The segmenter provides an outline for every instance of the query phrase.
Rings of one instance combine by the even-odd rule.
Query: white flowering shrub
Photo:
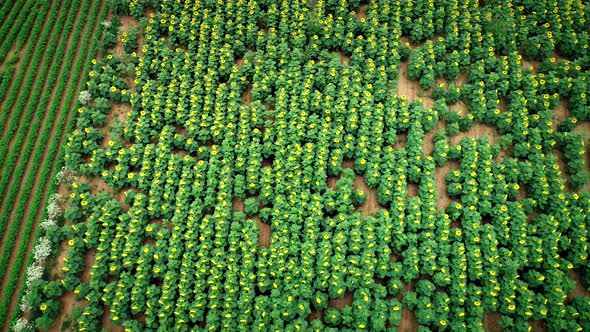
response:
[[[47,257],[49,257],[52,251],[52,245],[50,241],[50,240],[45,237],[41,237],[34,250],[34,257],[35,261],[40,263],[44,262]]]
[[[20,308],[21,312],[29,312],[32,308],[32,307],[28,300],[26,295],[29,293],[26,293],[21,299]]]
[[[29,288],[32,282],[41,279],[43,275],[43,267],[34,263],[27,268],[27,275],[26,284],[27,288]]]
[[[60,208],[61,197],[57,194],[53,194],[49,199],[47,209],[48,218],[51,220],[55,220],[61,215],[62,211],[61,206]]]
[[[82,105],[86,105],[91,101],[91,97],[90,93],[87,90],[83,90],[79,92],[78,100]]]
[[[19,318],[15,323],[13,326],[13,331],[16,332],[32,331],[33,330],[33,326],[27,319],[23,318]]]

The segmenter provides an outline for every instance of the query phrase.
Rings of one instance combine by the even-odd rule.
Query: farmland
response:
[[[0,103],[2,128],[0,142],[0,198],[0,253],[0,274],[2,282],[0,289],[0,326],[8,326],[11,317],[19,316],[19,297],[23,292],[26,266],[31,260],[30,254],[47,200],[56,189],[56,181],[51,181],[64,163],[62,146],[67,133],[73,128],[75,116],[72,112],[85,70],[89,69],[90,54],[94,53],[97,45],[92,37],[98,30],[98,22],[106,13],[106,7],[97,1],[5,1],[0,9],[2,17],[0,55]]]
[[[0,24],[0,95],[2,107],[0,257],[2,280],[0,319],[5,329],[150,331],[179,330],[336,331],[340,330],[571,331],[590,330],[590,272],[588,238],[590,203],[589,7],[584,1],[461,1],[455,0],[369,1],[350,0],[304,1],[116,0],[22,1],[0,5],[0,13],[9,19]]]

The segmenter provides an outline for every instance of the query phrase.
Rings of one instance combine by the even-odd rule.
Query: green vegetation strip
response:
[[[63,163],[63,152],[60,143],[68,129],[72,127],[74,117],[71,116],[72,104],[76,101],[77,85],[78,80],[73,79],[76,74],[88,72],[89,66],[89,57],[95,55],[98,39],[93,37],[93,31],[92,26],[103,20],[106,15],[106,6],[99,15],[101,2],[87,0],[82,4],[81,13],[87,13],[89,6],[93,4],[90,15],[85,19],[78,19],[78,23],[75,29],[76,33],[71,40],[76,41],[83,40],[79,50],[82,50],[77,59],[71,75],[67,76],[61,80],[56,91],[64,91],[68,86],[64,104],[65,109],[60,113],[58,122],[55,128],[48,121],[41,135],[41,141],[46,142],[52,133],[56,133],[45,154],[45,146],[41,146],[35,152],[33,167],[39,166],[43,156],[53,156],[53,158],[47,158],[42,167],[37,188],[46,188],[49,181],[48,190],[36,190],[34,198],[30,206],[23,200],[17,209],[17,213],[29,212],[25,222],[24,234],[30,238],[33,229],[35,229],[38,222],[38,211],[42,211],[43,218],[47,215],[44,206],[47,202],[48,194],[56,191],[56,183],[52,180]],[[13,271],[21,273],[13,273],[7,285],[11,292],[6,292],[0,303],[0,312],[3,312],[10,298],[5,299],[7,294],[15,295],[15,286],[19,286],[19,295],[24,279],[20,278],[23,274],[25,265],[21,264],[18,270],[13,267]],[[27,261],[27,254],[30,261],[31,255],[27,250],[29,241],[21,241],[16,256],[16,262],[22,262]],[[73,63],[78,50],[72,45],[65,59],[65,63]],[[55,99],[50,111],[53,118],[61,105],[61,99]],[[34,177],[29,177],[25,186],[29,192],[33,190]],[[38,169],[32,169],[30,174],[37,174]],[[0,320],[7,315],[0,315]],[[93,43],[89,49],[88,43]],[[82,30],[85,24],[87,29]],[[85,34],[81,37],[83,30]],[[82,52],[88,50],[87,54]]]
[[[18,190],[6,191],[11,178],[22,176],[22,172],[18,171],[16,162],[19,160],[20,153],[20,149],[12,149],[6,161],[5,160],[11,139],[16,133],[16,137],[13,146],[18,147],[24,147],[25,152],[27,148],[23,142],[29,130],[21,130],[17,132],[19,122],[18,118],[19,112],[12,112],[9,131],[0,144],[0,163],[3,168],[2,174],[0,178],[0,192],[3,198],[2,213],[0,217],[0,234],[4,232],[10,211],[9,207],[13,206]],[[47,77],[47,72],[51,63],[53,52],[46,54],[47,62],[40,63],[46,58],[42,57],[45,48],[47,38],[44,34],[52,33],[49,44],[56,45],[61,32],[59,29],[45,29],[42,41],[36,45],[36,51],[31,68],[36,68],[42,66],[39,77]],[[44,80],[36,80],[37,77],[36,72],[32,70],[28,72],[27,82],[25,82],[25,89],[31,93],[31,100],[39,100],[39,96],[43,87]],[[37,108],[33,107],[24,108],[29,99],[27,95],[22,94],[18,104],[12,109],[17,110],[23,110],[24,116],[22,123],[31,124],[32,118]],[[54,10],[47,19],[59,26],[64,26],[68,13],[66,10],[59,10],[60,16],[55,20],[58,8]],[[35,129],[28,125],[24,128],[31,129]],[[50,48],[55,51],[58,48]]]
[[[2,42],[0,45],[0,64],[5,60],[6,56],[12,47],[16,37],[20,35],[19,32],[28,34],[30,32],[28,28],[32,22],[31,18],[36,17],[39,12],[31,8],[36,1],[27,1],[24,5],[24,9],[23,7],[22,0],[14,8],[18,10],[12,12],[11,15],[15,12],[18,13],[18,18],[10,17],[4,22],[9,22],[5,29],[10,29],[10,31],[4,31],[4,27],[0,31],[0,35]],[[22,40],[22,37],[18,39]]]
[[[10,188],[8,198],[4,203],[10,203],[4,205],[2,209],[2,214],[0,217],[2,222],[1,229],[5,230],[6,224],[11,220],[10,217],[14,211],[14,216],[13,221],[16,220],[18,210],[13,209],[18,194],[21,190],[20,181],[24,174],[24,166],[26,165],[28,158],[21,158],[17,168],[12,167],[11,172],[15,173],[14,179],[18,181],[13,182]],[[8,264],[22,221],[19,221],[10,223],[7,232],[4,236],[5,240],[1,251],[2,255],[0,259],[0,268],[4,271],[8,271]],[[24,141],[25,134],[28,133],[24,130],[19,131],[15,146],[24,146],[21,156],[29,157],[31,153],[35,139],[38,135],[31,135],[28,140]],[[60,10],[60,18],[56,21],[56,25],[62,26],[66,23],[63,21],[67,18],[71,19],[72,15],[65,10]],[[39,133],[39,120],[32,123],[30,118],[25,122],[31,124],[28,128],[32,133]],[[37,97],[32,100],[39,100],[39,95],[43,86],[41,79],[39,84],[35,86],[35,90],[31,92],[31,97]],[[51,54],[48,54],[47,60],[50,61],[44,63],[44,69],[40,77],[46,77],[49,65],[53,62]],[[42,117],[42,112],[36,112],[37,108],[33,104],[25,110],[30,115],[37,113],[37,118]],[[53,32],[52,40],[56,45],[59,35],[63,32],[56,29]],[[23,195],[20,199],[27,199],[30,194],[23,191]],[[13,160],[10,160],[11,165],[15,165],[18,155]],[[64,45],[53,49],[63,50]],[[71,6],[70,11],[76,10],[75,6]],[[3,286],[1,294],[6,294]],[[4,310],[0,309],[0,315]]]

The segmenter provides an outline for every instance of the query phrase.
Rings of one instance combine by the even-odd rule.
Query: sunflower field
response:
[[[25,314],[40,327],[49,328],[66,312],[77,331],[98,331],[102,328],[130,331],[319,331],[364,330],[379,331],[590,330],[589,192],[590,66],[590,6],[582,0],[414,0],[404,1],[316,0],[271,1],[241,0],[111,0],[111,10],[122,19],[138,22],[134,29],[105,28],[102,38],[111,40],[113,48],[93,61],[85,88],[91,99],[77,110],[77,121],[65,144],[65,165],[74,174],[68,183],[68,198],[60,223],[46,228],[43,236],[64,253],[58,271],[47,268],[43,277],[31,283],[23,299],[31,309]],[[413,82],[422,89],[416,97],[398,94],[400,85]],[[476,128],[485,128],[495,135],[471,135]],[[73,306],[64,306],[64,295],[75,298]],[[117,109],[120,121],[111,122]]]

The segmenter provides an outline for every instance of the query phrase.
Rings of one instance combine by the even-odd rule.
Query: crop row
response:
[[[2,15],[2,17],[6,17],[11,10],[14,6],[14,3],[7,1],[5,1],[0,8],[0,15]],[[3,24],[9,24],[5,20]]]
[[[39,68],[39,75],[46,75],[52,62],[45,60],[44,53],[45,47],[50,37],[50,42],[57,43],[60,33],[57,29],[45,29],[40,41],[36,45],[32,44],[28,48],[36,50],[30,68],[21,68],[19,75],[27,73],[27,80],[23,88],[18,88],[18,85],[13,86],[13,90],[10,92],[9,99],[19,94],[19,103],[12,109],[9,127],[6,136],[2,139],[2,143],[0,147],[0,162],[3,166],[0,178],[0,192],[3,193],[2,218],[3,223],[7,222],[6,215],[10,212],[8,207],[15,201],[17,192],[13,191],[11,192],[7,191],[12,177],[23,175],[16,172],[17,162],[20,155],[20,150],[14,149],[8,153],[8,150],[11,140],[14,139],[14,146],[26,148],[24,143],[28,130],[22,130],[18,131],[19,123],[30,124],[32,119],[36,112],[36,107],[24,107],[29,100],[27,92],[38,98],[44,83],[44,79],[36,81],[36,74],[35,70],[28,70],[34,68]],[[68,12],[64,8],[58,6],[48,15],[53,15],[47,20],[60,24],[64,24]],[[0,232],[4,233],[5,224],[0,224]],[[53,52],[49,52],[46,59],[51,59]],[[29,125],[23,127],[30,130]],[[28,61],[27,57],[22,61]],[[10,107],[8,103],[5,107]],[[25,119],[20,119],[21,115]]]
[[[41,119],[44,112],[39,112],[36,103],[31,103],[25,110],[26,117],[25,122],[31,126],[25,126],[31,133],[25,142],[25,136],[28,130],[19,130],[15,146],[23,146],[23,151],[13,150],[8,161],[4,166],[2,192],[7,189],[8,173],[15,177],[10,188],[2,210],[2,222],[7,224],[11,219],[12,212],[16,220],[23,215],[13,212],[19,212],[9,207],[14,205],[20,189],[20,180],[24,175],[24,169],[38,133]],[[45,48],[43,43],[37,45],[36,62],[42,62],[42,69],[39,77],[46,78],[51,64],[52,66],[51,74],[53,82],[59,68],[59,63],[53,56],[55,49],[63,52],[67,39],[67,33],[63,38],[59,47],[51,48],[52,52],[48,52],[43,59],[42,54]],[[12,222],[6,230],[4,244],[1,251],[3,254],[0,260],[0,270],[9,271],[8,263],[20,229],[22,222]],[[74,14],[78,7],[72,4],[67,11],[57,5],[50,15],[48,22],[54,22],[54,26],[60,26],[69,25],[69,31],[72,27],[71,22],[65,22],[75,18]],[[45,78],[37,81],[33,89],[28,90],[32,101],[38,101],[44,85]],[[49,45],[56,45],[63,32],[58,29],[46,29],[43,37],[46,38],[45,34],[51,33]],[[0,321],[3,321],[7,313],[7,302],[2,301],[0,307]],[[30,193],[24,191],[19,201],[27,200]],[[8,297],[12,294],[3,286],[3,298]],[[18,109],[23,109],[27,98],[22,98]],[[37,113],[37,120],[31,124],[31,118]],[[4,223],[1,230],[5,230],[6,225]],[[50,94],[51,88],[44,92]],[[19,155],[26,158],[19,159]],[[35,73],[31,72],[33,79]],[[59,18],[55,19],[59,12]],[[24,93],[22,97],[28,97]],[[19,160],[18,169],[16,167]]]
[[[31,6],[35,3],[32,1],[28,1],[19,0],[12,9],[2,28],[0,28],[0,37],[2,38],[2,42],[0,45],[0,63],[3,62],[8,52],[11,48],[16,37],[19,33],[19,31],[23,31],[28,32],[27,27],[31,25],[22,24],[26,21],[30,21],[29,17],[36,17],[39,12],[31,9]],[[14,16],[18,14],[18,16]]]
[[[25,104],[28,100],[28,93],[38,84],[37,79],[37,74],[42,74],[42,70],[47,70],[46,67],[41,67],[42,62],[48,43],[58,41],[54,39],[49,40],[50,32],[55,29],[46,29],[36,44],[31,42],[22,60],[23,63],[30,64],[26,67],[21,67],[17,76],[11,86],[8,96],[4,101],[4,110],[13,110],[10,112],[4,112],[2,120],[7,124],[4,128],[0,149],[0,162],[3,166],[3,171],[5,172],[5,160],[9,146],[9,143],[17,131],[20,123],[29,123],[33,114],[25,113]],[[22,121],[23,113],[27,120]],[[54,34],[52,38],[56,38],[60,36]],[[47,19],[55,19],[56,15]],[[6,177],[2,176],[3,181]],[[8,120],[6,118],[10,116]]]
[[[71,116],[72,110],[76,108],[74,103],[78,88],[75,77],[86,77],[82,75],[89,70],[89,58],[95,54],[99,39],[93,37],[97,32],[98,23],[106,17],[106,5],[100,13],[101,2],[87,1],[82,5],[80,13],[88,13],[89,6],[92,5],[89,15],[84,18],[79,18],[72,40],[80,42],[80,50],[89,50],[77,55],[77,49],[72,45],[69,49],[65,59],[66,64],[75,63],[70,74],[60,81],[56,91],[63,91],[67,88],[62,110],[59,115],[59,119],[55,128],[50,125],[46,125],[39,141],[47,142],[52,132],[56,134],[47,149],[43,148],[38,149],[35,153],[33,166],[44,160],[43,156],[53,156],[46,159],[41,170],[35,196],[31,204],[27,204],[23,200],[17,208],[17,212],[27,210],[28,214],[25,218],[25,226],[24,233],[30,237],[32,231],[36,229],[40,217],[46,218],[45,208],[47,201],[48,193],[56,192],[56,181],[51,181],[63,163],[63,152],[61,143],[66,132],[71,129],[74,117]],[[21,277],[25,263],[20,266],[21,274],[14,273],[7,287],[13,290],[16,284],[19,288],[17,300],[22,294],[24,281]],[[16,257],[18,262],[31,261],[32,255],[27,251],[30,241],[21,241]],[[56,118],[56,113],[62,106],[60,100],[55,99],[50,111],[50,118]],[[32,191],[34,177],[30,177],[24,187]],[[19,312],[16,311],[12,315],[14,319]],[[44,211],[42,216],[36,211]],[[30,174],[37,174],[36,169]],[[3,298],[0,307],[5,303]],[[15,292],[11,291],[14,299]]]
[[[10,84],[12,80],[12,78],[16,70],[16,66],[8,66],[5,71],[1,72],[0,75],[1,75],[0,80],[0,100],[2,100],[3,99]]]
[[[5,88],[2,92],[2,97],[0,100],[4,103],[0,103],[0,105],[4,105],[4,109],[11,109],[12,104],[17,96],[16,94],[12,95],[15,91],[19,91],[24,76],[27,71],[22,69],[14,80],[7,80]],[[23,59],[21,59],[23,64],[28,64],[21,67],[26,69],[27,67],[31,68],[33,67],[28,66],[32,54],[31,52],[35,51],[34,44],[41,38],[40,34],[36,34],[37,38],[36,41],[32,41],[29,46],[25,52]],[[7,117],[15,112],[2,112],[0,119],[0,121],[5,124],[2,130],[3,139],[8,129]],[[23,31],[30,31],[33,23],[28,22],[24,22],[23,27],[24,25]],[[43,24],[42,15],[41,16],[42,10],[37,14],[39,18],[40,23],[37,24]],[[10,91],[11,93],[8,99],[5,99],[6,94]]]

